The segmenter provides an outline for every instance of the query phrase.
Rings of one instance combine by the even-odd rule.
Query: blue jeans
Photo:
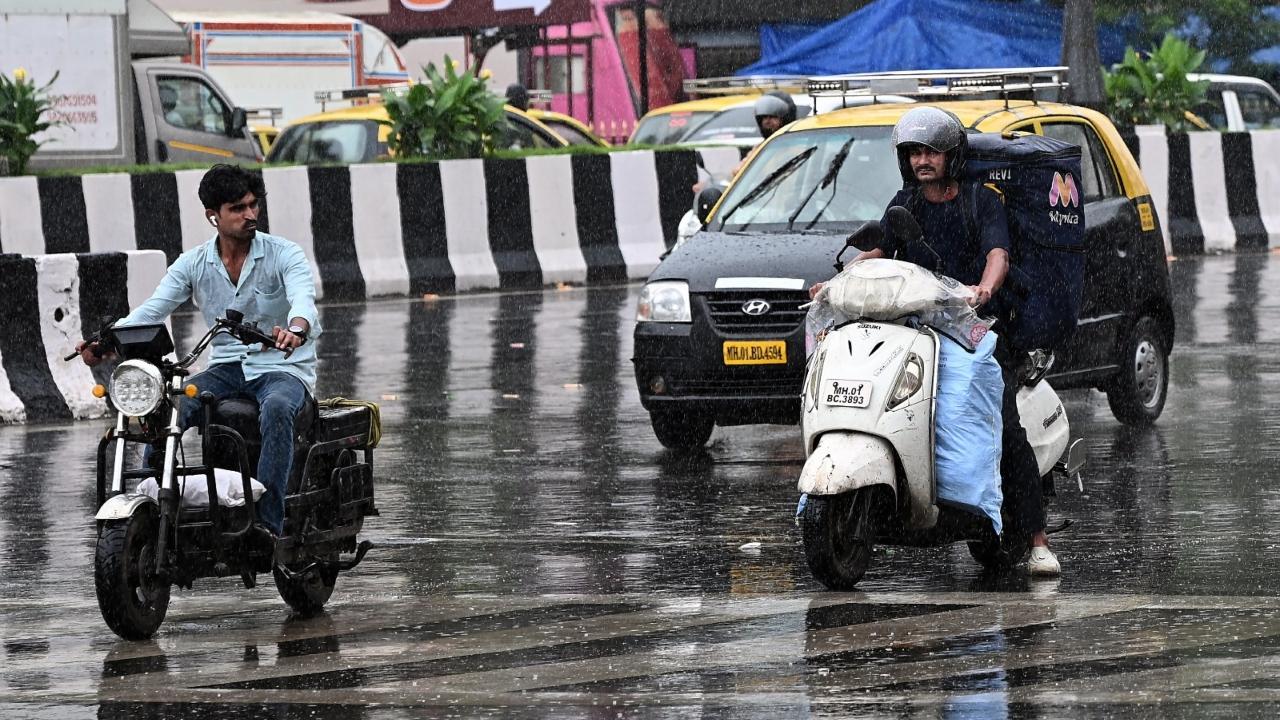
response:
[[[254,397],[259,405],[259,425],[261,448],[256,477],[267,489],[256,506],[260,522],[278,535],[283,531],[286,487],[292,463],[294,419],[305,403],[308,391],[301,380],[285,372],[272,372],[246,382],[240,363],[224,363],[211,366],[205,371],[190,378],[187,382],[196,385],[200,392],[211,392],[219,400],[235,396]],[[184,430],[197,423],[203,405],[198,401],[184,401],[180,415],[180,427]]]

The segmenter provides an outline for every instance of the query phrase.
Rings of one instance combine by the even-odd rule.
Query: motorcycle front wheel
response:
[[[814,576],[829,589],[840,591],[852,590],[864,575],[871,562],[875,536],[872,508],[874,499],[873,488],[863,487],[852,492],[831,496],[808,496],[800,516],[800,523],[807,562]]]
[[[119,636],[128,640],[140,640],[151,638],[165,618],[170,600],[170,585],[155,576],[155,545],[158,535],[158,510],[150,506],[143,506],[128,519],[104,524],[98,538],[95,555],[95,587],[100,611],[108,627]]]

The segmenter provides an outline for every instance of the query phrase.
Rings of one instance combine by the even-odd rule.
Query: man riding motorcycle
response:
[[[215,235],[205,243],[182,254],[169,268],[152,296],[118,323],[117,327],[162,322],[185,301],[193,299],[210,327],[228,309],[240,310],[247,320],[269,328],[275,351],[260,345],[246,345],[224,334],[215,337],[208,369],[187,381],[218,399],[239,395],[257,399],[262,446],[256,477],[267,489],[258,505],[261,537],[270,542],[283,532],[286,485],[293,458],[294,420],[315,390],[316,373],[315,339],[321,333],[315,301],[315,282],[304,250],[289,240],[258,231],[259,203],[267,196],[261,175],[223,163],[210,169],[201,180],[198,193]],[[197,422],[201,402],[189,399],[183,403],[179,425],[184,430]],[[76,347],[85,363],[93,367],[104,359],[97,343],[82,342]]]
[[[898,248],[893,231],[885,234],[881,246],[864,249],[853,260],[890,257],[911,262],[970,286],[975,307],[987,304],[1003,284],[1009,267],[1010,240],[1004,207],[994,190],[981,186],[974,188],[960,181],[968,144],[963,124],[952,114],[938,107],[922,106],[906,112],[894,127],[892,138],[904,186],[889,202],[889,207],[904,206],[916,217],[924,233],[923,241]],[[1032,547],[1026,568],[1035,575],[1059,575],[1060,563],[1048,546],[1037,461],[1019,420],[1014,354],[1002,336],[996,354],[1004,379],[1002,418],[1003,424],[1001,470],[1004,507],[1010,511],[1013,531],[1030,534]],[[972,203],[972,223],[968,219],[965,203]],[[810,289],[811,298],[822,286],[821,282]],[[891,225],[888,213],[882,224]]]

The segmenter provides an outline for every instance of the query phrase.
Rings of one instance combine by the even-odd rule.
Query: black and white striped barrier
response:
[[[509,160],[461,160],[436,163],[272,168],[263,170],[268,195],[266,228],[301,245],[314,265],[322,296],[339,299],[499,288],[532,288],[560,282],[616,282],[646,277],[674,241],[679,220],[692,204],[691,187],[697,179],[696,158],[692,151],[637,151],[594,155],[558,155]],[[152,174],[0,179],[0,252],[34,255],[64,252],[98,252],[143,249],[161,250],[171,263],[180,253],[211,238],[196,192],[203,170]]]
[[[1162,222],[1166,248],[1172,255],[1265,248],[1280,244],[1280,131],[1268,130],[1233,133],[1201,132],[1165,134],[1162,126],[1139,129],[1129,142],[1137,157]]]
[[[97,381],[89,368],[80,362],[64,362],[62,357],[74,349],[76,343],[98,330],[105,316],[121,317],[148,297],[166,270],[165,255],[157,250],[74,254],[68,253],[33,256],[0,255],[0,296],[5,299],[5,311],[0,313],[0,422],[48,421],[101,416],[106,412],[105,403],[92,397],[90,390]]]

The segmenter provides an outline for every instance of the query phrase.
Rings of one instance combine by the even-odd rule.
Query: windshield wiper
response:
[[[811,157],[817,149],[816,145],[808,148],[788,160],[769,174],[758,184],[753,188],[721,218],[719,229],[723,230],[729,219],[737,210],[756,199],[767,192],[792,173]]]
[[[794,223],[817,191],[834,184],[856,138],[851,136],[842,146],[833,158],[820,182],[807,194],[800,205],[788,220],[787,230],[791,231]],[[823,207],[816,213],[814,217],[805,228],[806,231],[813,226],[825,211],[835,197],[834,188],[831,197]]]

